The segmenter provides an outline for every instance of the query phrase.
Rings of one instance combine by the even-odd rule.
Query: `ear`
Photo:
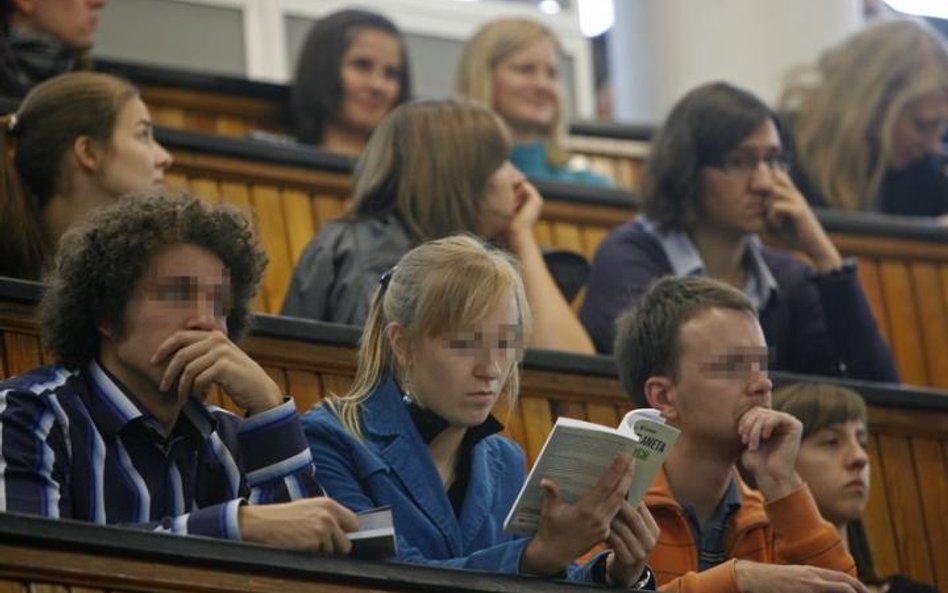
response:
[[[386,336],[399,365],[403,369],[407,369],[410,365],[411,357],[410,338],[406,329],[397,322],[391,322],[385,329]]]
[[[96,143],[89,136],[78,136],[73,143],[73,154],[80,168],[87,173],[92,173],[99,169],[101,158],[100,150]]]
[[[673,382],[668,377],[658,376],[654,376],[647,379],[644,388],[644,394],[649,406],[660,411],[663,417],[669,420],[675,420],[678,416],[677,393]]]

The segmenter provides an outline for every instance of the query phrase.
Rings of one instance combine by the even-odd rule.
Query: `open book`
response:
[[[593,487],[619,454],[624,454],[634,461],[634,478],[628,494],[628,502],[634,506],[638,504],[679,435],[679,430],[666,424],[657,409],[638,409],[627,413],[616,429],[585,421],[562,417],[558,418],[504,523],[504,530],[515,534],[532,535],[538,528],[544,493],[540,485],[541,478],[550,478],[556,482],[565,501],[574,503]]]
[[[364,559],[379,560],[393,557],[397,554],[395,532],[391,507],[386,505],[357,513],[360,525],[359,530],[346,534],[352,545],[351,556]]]

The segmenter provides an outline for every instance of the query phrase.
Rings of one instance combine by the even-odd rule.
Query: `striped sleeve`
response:
[[[305,439],[294,403],[291,399],[281,405],[268,411],[251,417],[243,421],[238,434],[247,483],[250,489],[249,499],[255,503],[283,502],[300,498],[322,495],[323,491],[316,480],[315,469],[310,449]]]
[[[69,466],[69,450],[61,415],[46,397],[25,390],[7,389],[0,392],[0,511],[19,512],[57,518],[68,518],[72,515],[68,484]]]

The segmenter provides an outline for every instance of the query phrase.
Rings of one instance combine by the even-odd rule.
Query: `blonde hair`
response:
[[[525,343],[532,321],[523,283],[515,261],[505,252],[489,247],[470,236],[458,235],[422,244],[407,253],[375,292],[360,342],[356,375],[349,391],[345,396],[329,398],[326,403],[350,432],[361,439],[361,406],[387,374],[404,386],[407,369],[401,368],[387,334],[390,323],[397,323],[406,329],[412,343],[422,338],[433,337],[475,325],[486,317],[512,295],[515,299]],[[519,390],[519,374],[515,360],[500,393],[512,406]]]
[[[465,44],[460,62],[456,87],[456,92],[487,105],[493,105],[493,71],[506,59],[540,41],[551,40],[559,52],[561,48],[553,33],[543,25],[529,19],[501,19],[487,23]],[[564,148],[566,129],[563,92],[560,87],[554,119],[547,133],[546,152],[549,164],[556,167],[564,166],[570,158]]]
[[[396,213],[418,243],[459,232],[481,234],[481,210],[488,180],[510,155],[510,140],[503,122],[488,108],[467,101],[450,99],[417,101],[399,106],[380,123],[356,165],[354,195],[351,216],[371,217]]]
[[[782,110],[796,112],[793,133],[797,160],[814,187],[830,206],[849,211],[872,209],[889,162],[891,150],[891,133],[902,108],[909,102],[933,91],[948,88],[948,48],[937,32],[922,22],[913,19],[901,18],[881,22],[865,29],[845,42],[825,52],[815,66],[799,70],[790,76],[780,102]]]

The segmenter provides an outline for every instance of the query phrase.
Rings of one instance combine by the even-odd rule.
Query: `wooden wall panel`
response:
[[[879,435],[879,450],[885,461],[884,468],[891,521],[899,548],[900,568],[920,580],[932,583],[933,573],[931,558],[927,544],[925,524],[921,509],[918,478],[912,457],[910,439],[898,436]]]

